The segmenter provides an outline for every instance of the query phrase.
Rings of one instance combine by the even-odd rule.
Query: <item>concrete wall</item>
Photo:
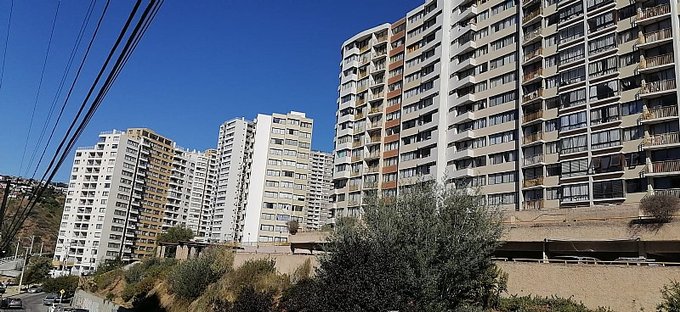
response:
[[[234,260],[234,267],[238,267],[248,260],[265,259],[274,259],[276,262],[276,269],[281,273],[291,274],[308,259],[310,259],[312,266],[316,267],[318,263],[316,256],[310,255],[273,254],[259,253],[236,253]]]
[[[77,290],[72,303],[74,307],[87,309],[91,312],[126,312],[131,311],[104,299],[99,297],[95,295],[82,290]]]
[[[567,298],[572,296],[577,301],[581,301],[586,305],[592,308],[599,306],[608,306],[618,312],[639,312],[642,307],[646,311],[654,311],[656,306],[661,300],[660,289],[672,280],[680,281],[680,267],[657,267],[623,266],[545,264],[531,263],[497,262],[501,269],[509,275],[508,288],[509,294],[524,295],[530,294],[544,296],[556,295]]]

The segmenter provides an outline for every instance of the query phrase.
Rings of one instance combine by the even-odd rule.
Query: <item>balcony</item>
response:
[[[533,59],[538,59],[539,56],[542,56],[543,52],[543,51],[542,47],[539,48],[529,52],[524,55],[524,60],[525,64],[532,60]]]
[[[349,185],[348,188],[350,192],[359,190],[360,186],[361,185],[356,184],[354,185]]]
[[[469,18],[473,17],[473,16],[477,15],[477,7],[474,3],[473,5],[464,8],[460,8],[459,11],[460,13],[458,17],[463,20]]]
[[[653,108],[644,110],[641,116],[641,122],[648,122],[672,117],[677,118],[678,114],[678,105],[672,105],[670,106],[655,107]]]
[[[650,95],[658,95],[666,93],[674,92],[676,88],[676,79],[666,79],[668,80],[663,80],[651,82],[647,82],[643,83],[640,89],[640,97],[644,97]]]
[[[381,143],[381,136],[372,136],[366,140],[366,144]]]
[[[360,155],[355,155],[357,156],[352,156],[351,158],[351,162],[357,162],[362,160],[362,156]]]
[[[667,54],[659,55],[653,57],[645,58],[642,55],[639,65],[639,70],[641,73],[648,72],[655,70],[660,70],[668,67],[672,67],[674,64],[674,57],[672,52]]]
[[[352,143],[352,147],[355,148],[361,147],[364,144],[360,141],[355,141]]]
[[[582,195],[562,196],[560,199],[560,203],[572,203],[587,202],[590,200],[588,194],[584,194]]]
[[[379,173],[380,169],[380,167],[378,166],[374,166],[370,167],[370,165],[367,169],[367,173]]]
[[[528,104],[534,102],[535,100],[542,99],[543,97],[543,88],[541,88],[536,90],[529,93],[523,95],[522,99],[522,103],[524,104]]]
[[[374,181],[375,182],[364,182],[364,189],[373,189],[377,188],[378,184],[378,183]]]
[[[365,128],[364,127],[360,127],[358,128],[354,128],[353,130],[353,134],[360,134],[364,132],[365,132]]]
[[[366,155],[365,159],[368,160],[380,158],[380,152],[372,152],[367,155]]]
[[[383,111],[383,107],[381,106],[379,107],[374,107],[369,110],[369,114],[373,114],[382,113]]]
[[[531,12],[523,17],[522,22],[525,25],[533,20],[537,17],[541,16],[543,12],[543,10],[542,8],[538,8],[540,9]]]
[[[526,166],[530,166],[544,163],[544,155],[542,154],[538,154],[540,155],[535,155],[527,157],[526,155],[524,158],[523,165]]]
[[[538,28],[534,30],[529,32],[524,35],[524,39],[523,44],[526,44],[524,45],[534,42],[536,39],[541,38],[542,38],[542,28]]]
[[[543,74],[542,68],[538,69],[530,72],[524,73],[522,83],[525,84],[530,83],[536,81],[541,78],[542,78]]]
[[[538,141],[543,139],[543,132],[535,132],[537,133],[528,134],[523,137],[523,144],[530,144]]]
[[[364,98],[357,98],[355,104],[357,105],[355,106],[360,106],[366,103],[366,99]]]
[[[647,8],[638,12],[636,18],[636,22],[638,25],[642,25],[653,22],[660,19],[665,17],[665,15],[669,15],[671,11],[670,4],[661,4],[654,7]]]
[[[362,111],[362,113],[358,113],[354,115],[354,119],[363,119],[365,117],[363,113]]]
[[[664,43],[666,41],[670,41],[672,38],[672,31],[670,27],[666,29],[662,29],[657,31],[646,33],[638,39],[638,48],[649,48],[657,46]]]
[[[543,110],[541,110],[527,114],[526,113],[523,117],[523,122],[526,123],[527,123],[543,118]]]
[[[362,171],[361,173],[361,170],[351,170],[350,173],[351,176],[357,176],[361,175]]]
[[[680,133],[676,132],[671,133],[666,133],[654,135],[647,137],[645,137],[642,143],[642,148],[649,148],[659,146],[663,146],[673,144],[680,144]]]
[[[680,197],[680,189],[678,188],[671,188],[669,189],[656,189],[652,192],[655,194],[669,195],[671,196]]]
[[[526,188],[539,186],[543,185],[543,177],[536,177],[538,178],[524,180],[523,183],[523,187]]]
[[[523,205],[523,209],[526,210],[540,210],[544,208],[544,200],[542,199],[539,199],[535,200],[530,200],[524,201]]]
[[[643,172],[646,175],[662,175],[665,173],[675,173],[680,172],[680,160],[668,160],[664,161],[651,162],[651,166],[646,166]]]

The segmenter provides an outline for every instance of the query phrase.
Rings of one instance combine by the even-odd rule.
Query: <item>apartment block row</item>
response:
[[[442,181],[461,189],[481,192],[488,203],[512,210],[544,209],[638,202],[645,194],[658,193],[680,194],[680,144],[676,77],[680,74],[680,68],[675,61],[680,55],[679,6],[677,0],[456,0],[452,1],[428,1],[407,13],[403,19],[363,31],[344,42],[341,49],[335,140],[333,217],[356,216],[366,195],[395,196],[401,187],[428,180]]]
[[[217,148],[203,151],[190,150],[180,147],[172,140],[146,128],[132,128],[125,131],[102,132],[95,146],[77,148],[71,171],[64,210],[54,256],[54,265],[65,273],[79,273],[92,271],[104,261],[119,258],[127,262],[154,255],[158,236],[170,227],[181,226],[192,230],[197,241],[223,243],[286,242],[288,237],[287,221],[298,221],[301,230],[314,230],[325,224],[330,206],[332,161],[332,154],[311,151],[311,137],[313,121],[302,113],[292,112],[288,114],[258,115],[255,120],[236,119],[225,122],[219,129]]]

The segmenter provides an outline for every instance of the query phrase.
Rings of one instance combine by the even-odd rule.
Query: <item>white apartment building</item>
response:
[[[362,31],[343,43],[336,121],[334,173],[334,216],[359,216],[365,195],[376,193],[386,196],[395,196],[399,189],[424,180],[446,181],[459,189],[479,189],[488,203],[509,210],[550,209],[640,202],[645,195],[655,193],[680,194],[680,143],[678,112],[680,100],[676,82],[680,67],[676,61],[680,56],[679,7],[677,1],[569,0],[431,0],[411,10],[400,20]]]
[[[330,199],[332,191],[333,154],[320,151],[311,151],[311,168],[308,186],[307,199],[308,205],[303,227],[308,230],[317,230],[326,223],[330,213],[331,203]]]

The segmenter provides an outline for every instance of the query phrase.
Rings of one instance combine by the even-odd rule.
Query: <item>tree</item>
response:
[[[386,311],[390,310],[409,311],[473,311],[488,307],[499,301],[494,299],[504,287],[498,271],[491,260],[492,253],[498,245],[502,230],[500,214],[487,206],[475,196],[444,188],[433,183],[423,183],[404,190],[401,196],[395,199],[369,199],[362,220],[340,219],[336,231],[329,236],[326,254],[320,258],[316,278],[298,283],[286,293],[282,301],[288,311]]]
[[[652,195],[646,196],[640,201],[640,209],[646,214],[655,218],[658,222],[665,223],[672,221],[674,215],[680,208],[680,198],[671,195],[663,194],[656,194]]]
[[[299,229],[299,225],[298,221],[294,220],[291,220],[286,223],[287,226],[290,234],[293,235],[297,234],[297,233]]]
[[[192,230],[184,227],[178,226],[170,228],[165,232],[158,235],[157,240],[158,242],[171,243],[177,243],[181,241],[188,241],[194,238],[194,234]]]
[[[41,257],[37,257],[35,258],[31,258],[28,264],[24,273],[24,278],[23,280],[24,284],[30,284],[39,283],[49,277],[49,273],[52,267],[51,258]],[[17,283],[19,278],[17,276]]]
[[[669,285],[665,285],[661,291],[663,301],[657,307],[657,312],[676,312],[680,311],[680,282],[672,281]]]
[[[61,276],[59,277],[46,279],[42,285],[43,289],[47,292],[54,293],[59,293],[60,290],[63,289],[66,291],[65,296],[71,296],[74,294],[79,282],[79,276]]]

